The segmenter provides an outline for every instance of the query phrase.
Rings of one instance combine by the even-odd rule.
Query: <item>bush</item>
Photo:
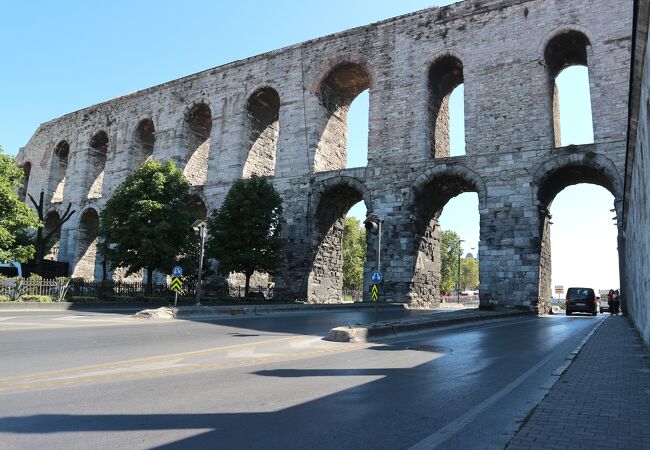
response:
[[[0,302],[7,302],[11,301],[10,297],[2,295],[0,295]]]
[[[53,301],[52,297],[44,295],[23,295],[20,299],[21,302],[25,302],[44,303],[51,302]]]

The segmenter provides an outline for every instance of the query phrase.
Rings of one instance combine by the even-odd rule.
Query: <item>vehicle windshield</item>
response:
[[[5,277],[17,277],[18,275],[18,271],[15,267],[11,266],[12,267],[8,267],[4,266],[6,267],[0,267],[0,275],[4,276]]]
[[[585,288],[570,288],[568,291],[568,295],[569,299],[574,300],[585,300],[592,299],[594,296],[593,290]]]

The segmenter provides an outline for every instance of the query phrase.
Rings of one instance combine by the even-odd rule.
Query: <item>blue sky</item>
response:
[[[47,2],[0,0],[0,15],[4,18],[0,33],[0,51],[4,63],[0,72],[0,143],[10,155],[25,145],[39,124],[84,107],[209,68],[320,36],[432,6],[453,3],[416,0],[331,0],[327,2],[297,2],[288,0],[221,2],[197,0],[190,3],[177,1],[116,1],[98,3],[74,0]],[[601,187],[580,185],[563,190],[552,205],[553,223],[552,233],[554,284],[587,284],[598,288],[617,287],[616,232],[612,219],[613,197]],[[564,144],[590,141],[589,120],[584,120],[584,106],[589,93],[579,89],[585,83],[570,79],[560,86]],[[442,227],[457,231],[465,241],[464,248],[467,253],[478,243],[478,215],[476,194],[463,194],[448,203],[441,218]],[[349,166],[366,165],[368,95],[362,95],[353,103],[350,114]],[[456,90],[452,99],[452,154],[463,149],[462,122],[462,94]],[[361,208],[354,208],[353,215],[364,216]],[[574,254],[584,255],[576,265]]]

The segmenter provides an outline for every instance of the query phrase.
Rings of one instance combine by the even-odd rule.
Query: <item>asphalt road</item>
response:
[[[464,325],[368,344],[329,343],[319,338],[332,326],[371,320],[372,312],[326,313],[223,319],[217,322],[137,322],[121,315],[37,315],[0,314],[0,448],[216,448],[287,449],[334,448],[338,449],[479,448],[502,445],[543,394],[542,387],[600,319],[587,316],[538,318],[528,317]],[[386,315],[409,313],[387,310]]]

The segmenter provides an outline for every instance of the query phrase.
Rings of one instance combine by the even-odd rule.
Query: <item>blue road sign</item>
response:
[[[175,266],[172,270],[172,277],[181,277],[183,273],[183,271],[181,267],[179,266]]]
[[[371,283],[375,284],[379,284],[382,282],[383,276],[382,272],[378,271],[373,271],[371,275]]]

